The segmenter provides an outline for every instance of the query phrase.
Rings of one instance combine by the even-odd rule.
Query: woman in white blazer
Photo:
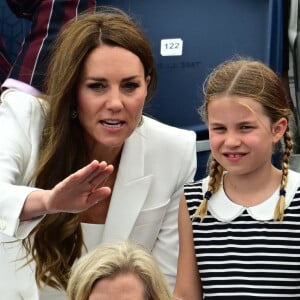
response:
[[[172,289],[175,283],[177,267],[178,238],[177,233],[177,215],[179,198],[183,190],[183,184],[193,179],[196,169],[196,138],[194,132],[168,126],[148,117],[142,116],[143,106],[152,96],[156,86],[156,71],[150,46],[144,35],[132,20],[122,12],[112,10],[94,14],[89,13],[81,16],[66,27],[59,37],[48,73],[47,97],[41,99],[12,89],[2,92],[0,110],[0,237],[0,290],[2,299],[65,299],[64,291],[72,264],[86,251],[103,242],[129,239],[144,245],[150,250],[157,260]]]

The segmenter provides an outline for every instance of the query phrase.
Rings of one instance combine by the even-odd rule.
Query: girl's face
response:
[[[124,142],[132,133],[138,125],[141,119],[144,103],[147,93],[147,87],[151,77],[144,78],[144,68],[138,56],[123,48],[114,46],[102,45],[90,53],[85,62],[83,69],[83,73],[78,88],[78,98],[77,107],[78,117],[85,133],[86,138],[92,151],[99,150],[109,151],[113,148],[118,150],[122,148]]]
[[[278,142],[285,132],[287,125],[286,119],[282,118],[273,125],[268,116],[264,113],[263,106],[258,102],[250,98],[235,96],[219,96],[208,103],[208,123],[210,143],[213,157],[230,173],[236,175],[243,175],[258,171],[262,168],[270,168],[273,149],[274,144]]]
[[[99,300],[97,299],[106,300],[114,299],[123,300],[133,300],[131,299],[140,300],[145,300],[145,292],[144,285],[140,278],[135,275],[136,274],[130,273],[121,273],[116,276],[111,278],[104,278],[97,281],[93,288],[89,297],[89,300]]]

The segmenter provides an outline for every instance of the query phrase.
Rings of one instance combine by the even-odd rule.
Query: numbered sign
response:
[[[161,42],[161,51],[160,51],[162,56],[181,56],[183,51],[183,40],[179,38],[174,38],[176,39],[162,39]]]

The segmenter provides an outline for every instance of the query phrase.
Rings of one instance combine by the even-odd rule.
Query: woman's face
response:
[[[78,98],[77,107],[78,117],[83,129],[91,151],[100,150],[105,151],[109,151],[113,148],[118,150],[122,148],[124,142],[132,133],[138,125],[142,116],[142,112],[147,92],[147,87],[151,77],[145,78],[143,65],[137,55],[123,48],[115,46],[101,45],[90,53],[85,62],[81,79],[78,89]]]
[[[135,275],[136,274],[130,273],[121,273],[114,277],[110,278],[105,278],[97,281],[92,290],[88,299],[91,300],[109,300],[113,299],[124,300],[145,300],[145,296],[144,285],[140,278]]]

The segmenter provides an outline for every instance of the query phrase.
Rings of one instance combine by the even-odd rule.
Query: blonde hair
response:
[[[70,300],[88,300],[90,294],[96,281],[106,278],[111,278],[121,273],[131,273],[137,276],[143,282],[145,299],[150,300],[171,300],[171,296],[168,285],[156,261],[149,251],[142,246],[126,240],[119,242],[102,244],[92,251],[80,258],[73,266],[67,288],[67,293]]]
[[[286,118],[289,124],[289,118],[291,114],[285,88],[279,76],[270,68],[261,62],[246,58],[237,58],[225,62],[217,67],[207,78],[204,84],[204,94],[205,98],[203,106],[198,110],[204,122],[208,122],[208,115],[207,111],[208,103],[217,96],[223,95],[248,97],[257,101],[262,105],[267,116],[269,117],[272,124],[282,118]],[[281,161],[282,170],[282,174],[279,199],[274,212],[274,220],[283,220],[285,205],[285,191],[287,180],[289,165],[289,161],[293,148],[293,144],[289,126],[288,125],[283,137],[284,149]],[[209,178],[208,189],[204,196],[204,199],[195,212],[194,217],[200,217],[202,222],[207,214],[207,207],[209,199],[220,187],[224,169],[212,156],[209,167]]]

